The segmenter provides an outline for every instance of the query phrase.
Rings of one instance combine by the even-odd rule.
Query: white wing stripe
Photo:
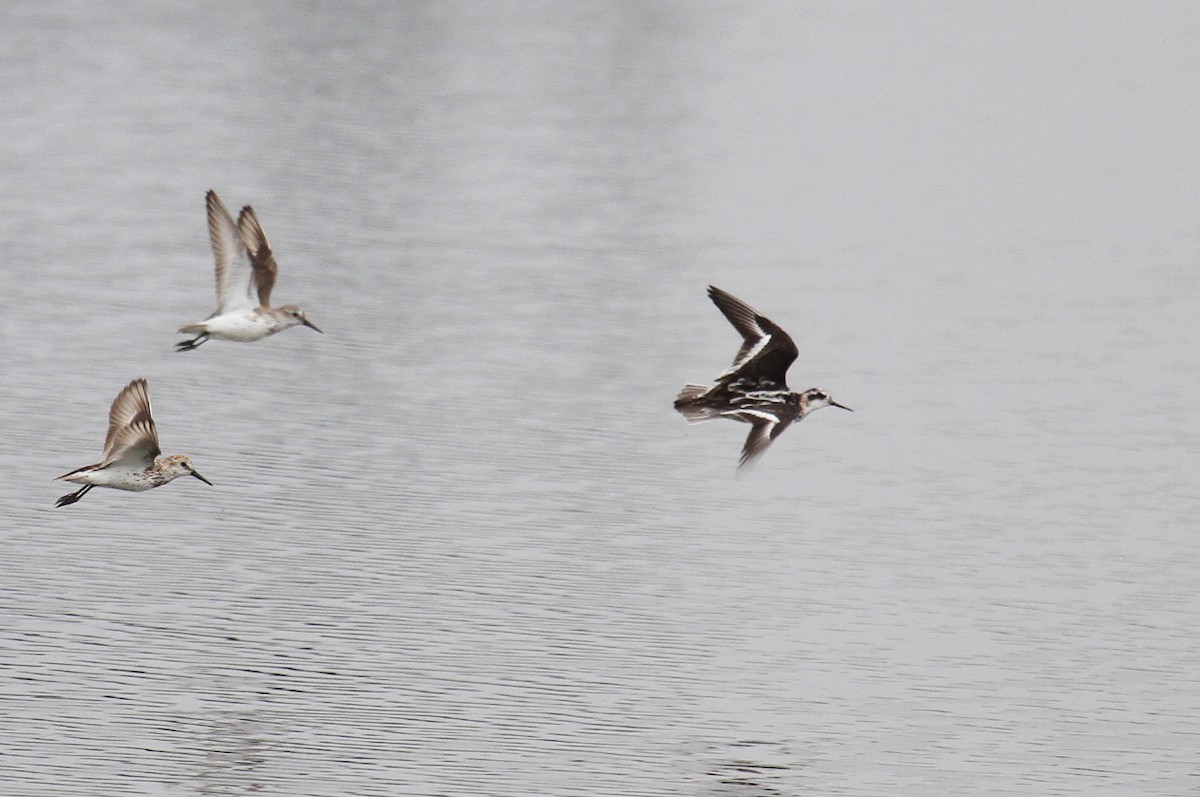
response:
[[[757,343],[742,357],[735,361],[733,365],[721,374],[719,378],[730,375],[734,373],[762,352],[772,339],[772,335],[763,335]]]
[[[770,413],[765,411],[750,409],[737,409],[739,410],[726,411],[721,413],[722,415],[735,417],[744,416],[752,416],[768,422],[773,425],[778,424],[780,418]]]

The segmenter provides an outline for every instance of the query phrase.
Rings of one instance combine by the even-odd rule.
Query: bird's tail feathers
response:
[[[719,411],[715,408],[694,403],[710,390],[710,386],[694,384],[687,384],[680,391],[674,403],[675,409],[681,413],[689,423],[700,423],[718,417]]]
[[[55,478],[52,480],[67,480],[71,477],[96,470],[100,468],[100,463],[96,463],[78,468]]]

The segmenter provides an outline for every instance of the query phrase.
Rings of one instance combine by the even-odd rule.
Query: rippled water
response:
[[[1196,521],[1200,175],[1195,6],[1074,3],[1020,7],[934,4],[400,3],[123,6],[50,1],[0,9],[2,359],[0,526],[0,792],[17,795],[385,795],[1184,794],[1199,788],[1200,701]],[[803,350],[792,384],[824,387],[856,414],[821,412],[788,431],[750,474],[733,476],[744,425],[686,426],[669,405],[681,383],[711,379],[731,359],[739,340],[703,294],[710,281],[750,301],[794,334]],[[211,186],[233,207],[254,203],[282,264],[275,300],[301,304],[326,335],[297,328],[255,345],[213,344],[175,355],[173,328],[210,313],[212,286],[202,195]],[[148,377],[164,449],[189,454],[215,487],[188,480],[140,496],[101,490],[60,511],[53,476],[96,459],[109,401],[134,376]]]

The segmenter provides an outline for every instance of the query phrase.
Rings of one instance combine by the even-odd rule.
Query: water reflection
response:
[[[267,746],[268,724],[250,713],[230,712],[212,717],[209,735],[203,746],[204,755],[202,765],[197,777],[197,793],[207,796],[253,794],[263,792],[266,786],[261,780],[262,769],[269,753]]]

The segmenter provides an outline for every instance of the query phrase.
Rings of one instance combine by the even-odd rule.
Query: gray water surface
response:
[[[406,3],[96,4],[63,1],[0,7],[0,209],[3,399],[0,403],[0,793],[16,795],[704,795],[1185,794],[1200,790],[1200,670],[1197,515],[1200,264],[1200,65],[1195,46],[1200,9],[1191,4]],[[683,382],[710,380],[729,363],[740,340],[703,294],[710,282],[743,297],[792,333],[802,349],[791,383],[824,388],[856,412],[821,411],[785,433],[750,473],[734,476],[744,425],[687,426],[670,405]],[[207,188],[257,210],[282,265],[274,300],[302,305],[325,335],[297,328],[251,346],[218,342],[176,355],[174,329],[212,311],[212,272],[202,205]],[[98,459],[109,402],[135,376],[147,377],[165,452],[189,454],[214,487],[188,479],[142,495],[100,490],[61,510],[53,476]]]

